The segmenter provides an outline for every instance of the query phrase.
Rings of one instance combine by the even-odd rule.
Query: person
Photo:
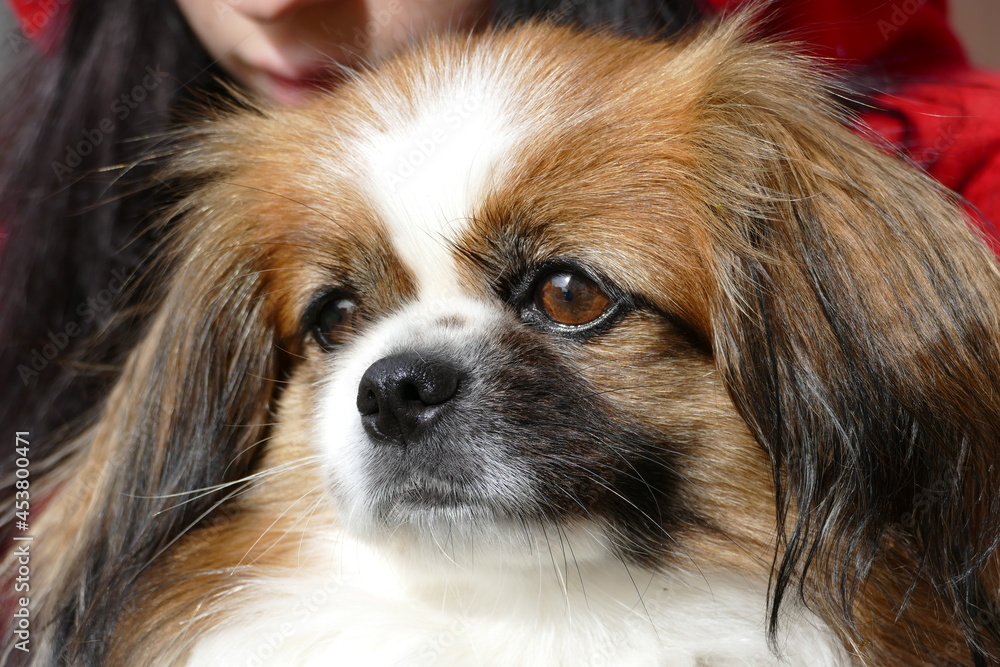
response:
[[[387,0],[10,0],[24,29],[6,40],[20,58],[4,83],[0,123],[0,363],[6,381],[0,388],[0,423],[3,433],[30,432],[33,474],[43,475],[47,462],[59,457],[60,430],[84,417],[100,400],[124,352],[141,329],[143,305],[156,298],[157,281],[138,279],[163,230],[152,224],[179,194],[157,178],[169,132],[230,98],[230,84],[277,104],[301,104],[318,89],[334,86],[343,70],[386,55],[425,33],[451,28],[472,30],[534,17],[591,27],[609,26],[622,34],[665,38],[713,15],[733,11],[746,0],[442,0],[417,3]],[[1000,252],[992,221],[1000,221],[1000,76],[971,67],[947,20],[947,0],[777,0],[764,13],[762,32],[793,40],[848,82],[855,92],[846,103],[859,113],[858,130],[920,165],[962,197],[990,243]],[[3,454],[3,472],[13,470],[13,447]],[[4,499],[3,514],[14,504]],[[100,343],[89,343],[100,330]]]

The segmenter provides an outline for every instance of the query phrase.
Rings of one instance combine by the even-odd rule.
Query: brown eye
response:
[[[558,324],[569,326],[582,326],[597,320],[611,306],[611,299],[594,281],[582,275],[565,271],[550,274],[537,285],[534,297],[536,307],[552,321]]]
[[[355,331],[359,318],[357,304],[352,300],[343,296],[332,295],[325,298],[315,310],[314,321],[314,330],[317,340],[324,348],[329,349],[338,344],[344,342],[345,336]]]

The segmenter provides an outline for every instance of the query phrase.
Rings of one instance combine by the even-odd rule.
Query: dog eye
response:
[[[568,271],[559,271],[549,275],[539,282],[535,288],[534,301],[536,308],[554,323],[567,326],[583,326],[600,318],[611,305],[611,299],[591,278]]]
[[[325,297],[315,308],[313,318],[313,332],[318,343],[323,347],[328,350],[339,344],[344,342],[345,337],[355,331],[359,320],[359,315],[357,304],[352,300],[342,295],[333,294]]]

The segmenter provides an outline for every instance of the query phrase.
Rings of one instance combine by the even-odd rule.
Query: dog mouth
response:
[[[505,521],[517,512],[506,496],[491,497],[483,480],[473,478],[465,479],[450,479],[445,475],[435,475],[425,471],[411,471],[390,482],[383,480],[380,491],[376,491],[371,495],[370,516],[385,528],[401,527],[406,525],[429,527],[437,525],[447,525],[453,528],[483,526]]]
[[[426,482],[412,483],[398,492],[395,504],[401,508],[428,509],[454,509],[473,506],[478,504],[471,498],[469,493],[464,490],[451,485],[438,482]]]

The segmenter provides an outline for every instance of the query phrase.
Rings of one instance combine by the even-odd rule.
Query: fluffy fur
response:
[[[1000,656],[998,540],[1000,536],[1000,271],[957,207],[926,177],[851,133],[810,64],[773,45],[746,40],[739,20],[668,45],[536,25],[472,38],[443,37],[354,78],[306,110],[247,110],[204,126],[178,161],[176,176],[199,183],[180,208],[168,255],[170,286],[96,423],[81,437],[59,493],[35,524],[33,599],[37,664],[847,665],[988,664]],[[400,372],[421,387],[451,384],[444,404],[423,398],[413,434],[364,405],[366,384]],[[600,316],[582,325],[554,322],[540,306],[539,285],[560,272],[586,276],[609,301]],[[341,324],[327,326],[330,304],[343,304]],[[371,374],[386,358],[403,370]]]

